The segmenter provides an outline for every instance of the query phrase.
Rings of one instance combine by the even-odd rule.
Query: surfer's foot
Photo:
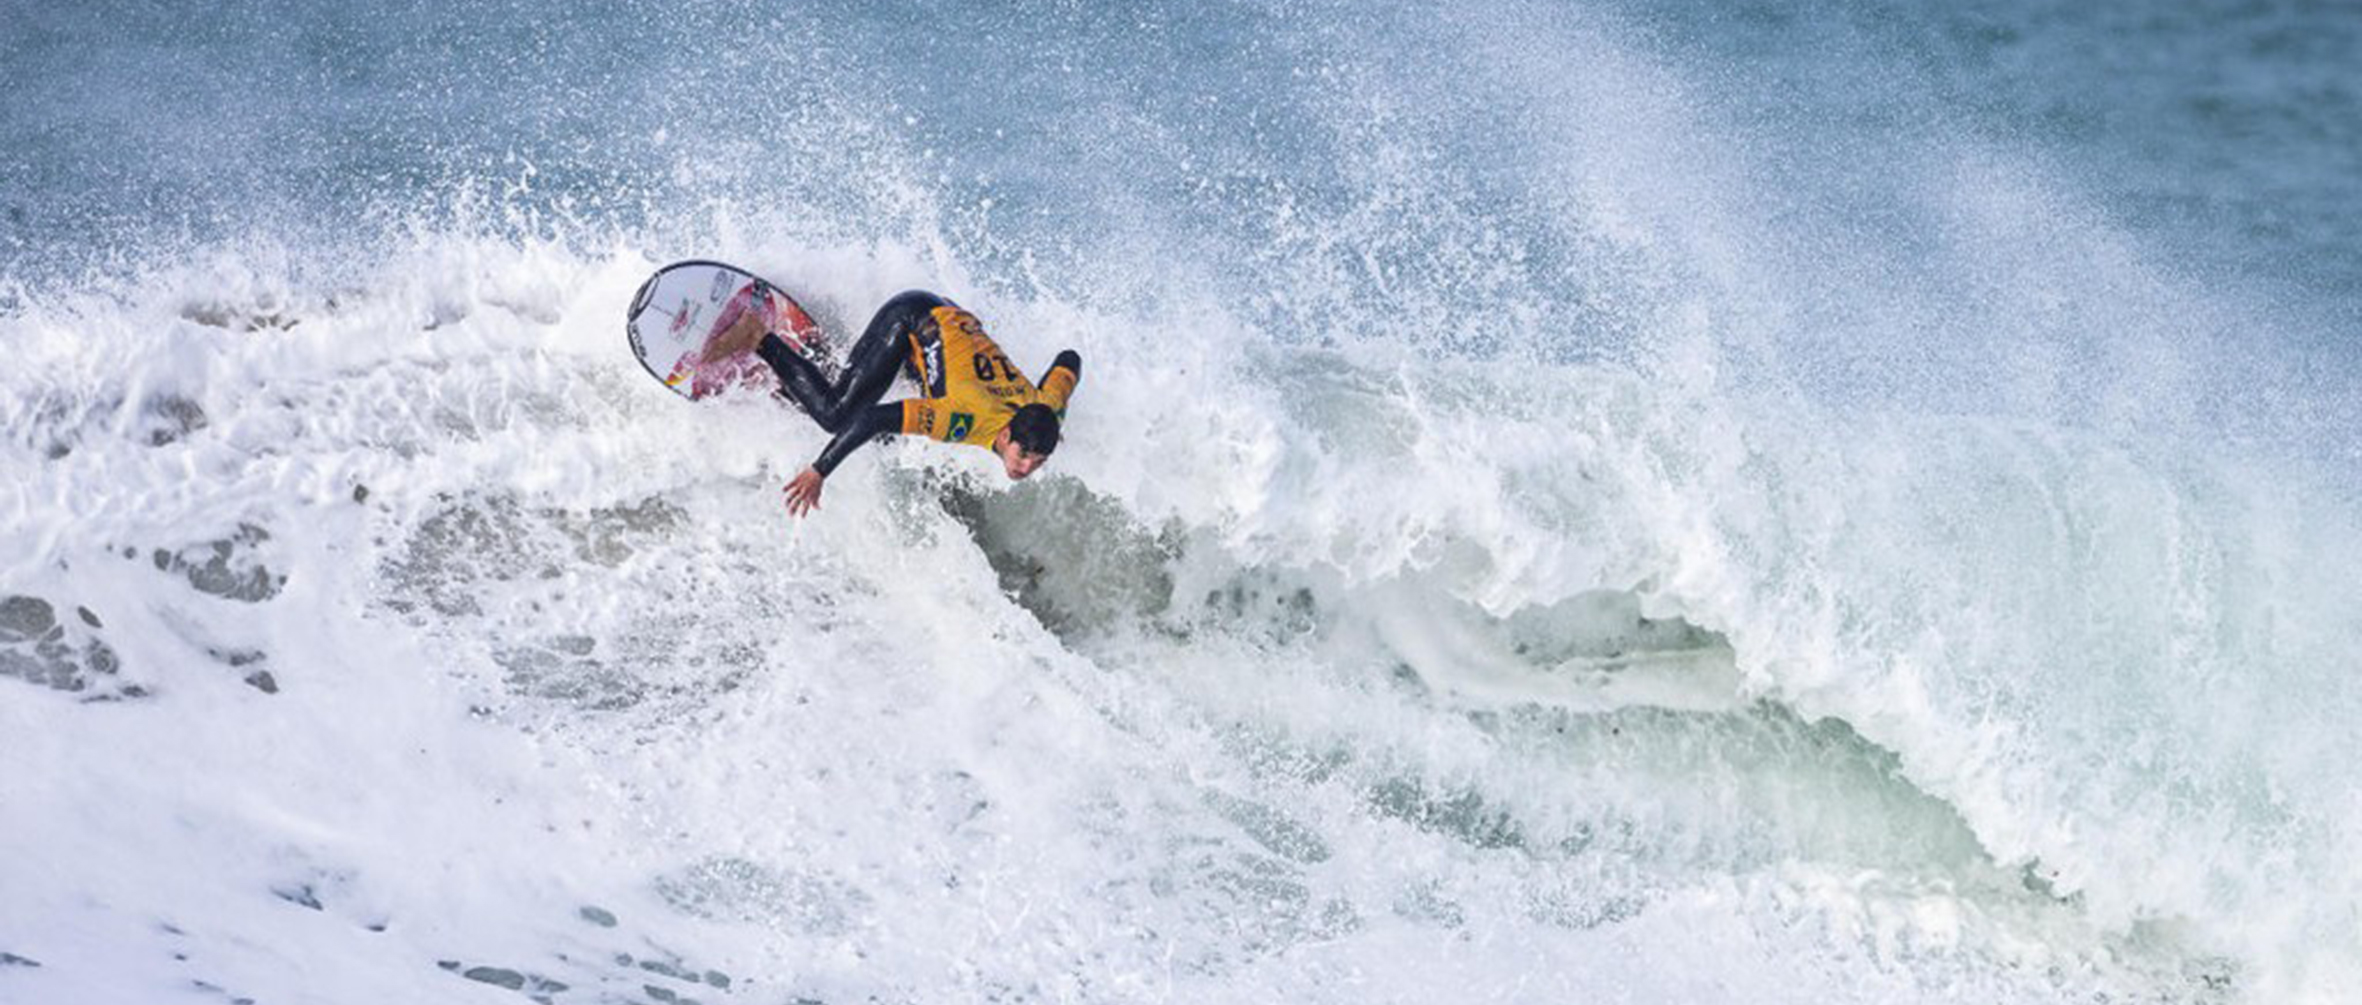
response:
[[[702,362],[710,363],[750,353],[768,332],[760,317],[750,311],[739,317],[730,327],[713,337],[707,344],[700,358]]]

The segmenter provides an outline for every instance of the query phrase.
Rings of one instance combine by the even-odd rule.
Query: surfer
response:
[[[824,481],[848,455],[877,436],[897,433],[985,447],[998,455],[1010,480],[1021,480],[1036,471],[1060,443],[1062,415],[1080,372],[1080,355],[1070,348],[1059,353],[1038,384],[1027,379],[989,337],[973,315],[933,293],[909,290],[884,303],[850,351],[843,371],[834,383],[776,333],[764,332],[753,348],[777,374],[783,393],[834,436],[814,461],[785,487],[786,506],[797,517],[819,506]],[[879,402],[898,371],[909,372],[924,394],[888,404]]]

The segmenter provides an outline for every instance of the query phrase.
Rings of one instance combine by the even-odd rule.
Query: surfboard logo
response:
[[[684,298],[679,309],[675,314],[670,330],[671,335],[678,337],[689,328],[702,311],[690,301]]]
[[[719,302],[725,299],[730,295],[735,284],[735,276],[727,271],[717,271],[712,282],[708,298],[711,302]]]

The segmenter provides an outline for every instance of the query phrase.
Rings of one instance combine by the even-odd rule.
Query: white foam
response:
[[[2351,759],[2352,508],[2276,464],[2014,420],[1836,411],[1730,378],[1714,304],[1671,295],[1637,312],[1666,326],[1645,364],[1427,351],[1412,329],[1450,304],[1398,272],[1371,309],[1319,267],[1274,280],[1372,327],[1349,338],[1263,328],[1274,313],[1146,276],[1103,297],[1064,297],[982,268],[940,236],[815,246],[749,224],[694,247],[782,281],[841,332],[896,289],[935,285],[979,313],[1024,364],[1077,345],[1087,374],[1050,480],[1010,490],[978,452],[874,446],[832,480],[819,518],[789,523],[777,491],[824,437],[760,395],[689,408],[643,377],[622,350],[619,318],[640,277],[686,238],[643,234],[556,244],[424,232],[392,252],[367,290],[309,279],[294,257],[241,251],[152,272],[129,294],[48,294],[4,320],[9,592],[44,598],[74,644],[105,639],[123,668],[78,696],[0,680],[10,751],[0,858],[11,863],[0,946],[43,965],[0,970],[9,993],[141,1001],[201,982],[260,1000],[450,996],[481,966],[562,982],[580,999],[648,983],[716,998],[1383,1000],[2069,1000],[2091,995],[2334,1001],[2353,981],[2354,826],[2337,766]],[[206,593],[192,576],[221,540],[232,576],[261,563],[286,583],[257,604]],[[1590,220],[1614,241],[1653,239],[1661,214],[1609,206]],[[1112,558],[1077,583],[1025,560]],[[1615,172],[1679,159],[1650,147]]]

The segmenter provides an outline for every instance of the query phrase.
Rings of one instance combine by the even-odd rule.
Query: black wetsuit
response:
[[[825,430],[836,434],[812,465],[825,478],[846,456],[878,435],[901,431],[904,411],[900,403],[879,403],[899,369],[911,369],[910,356],[923,331],[934,326],[933,310],[950,302],[931,293],[913,290],[897,295],[881,307],[850,350],[845,368],[833,385],[820,370],[775,335],[765,335],[756,350],[779,376],[783,394],[795,402]]]

